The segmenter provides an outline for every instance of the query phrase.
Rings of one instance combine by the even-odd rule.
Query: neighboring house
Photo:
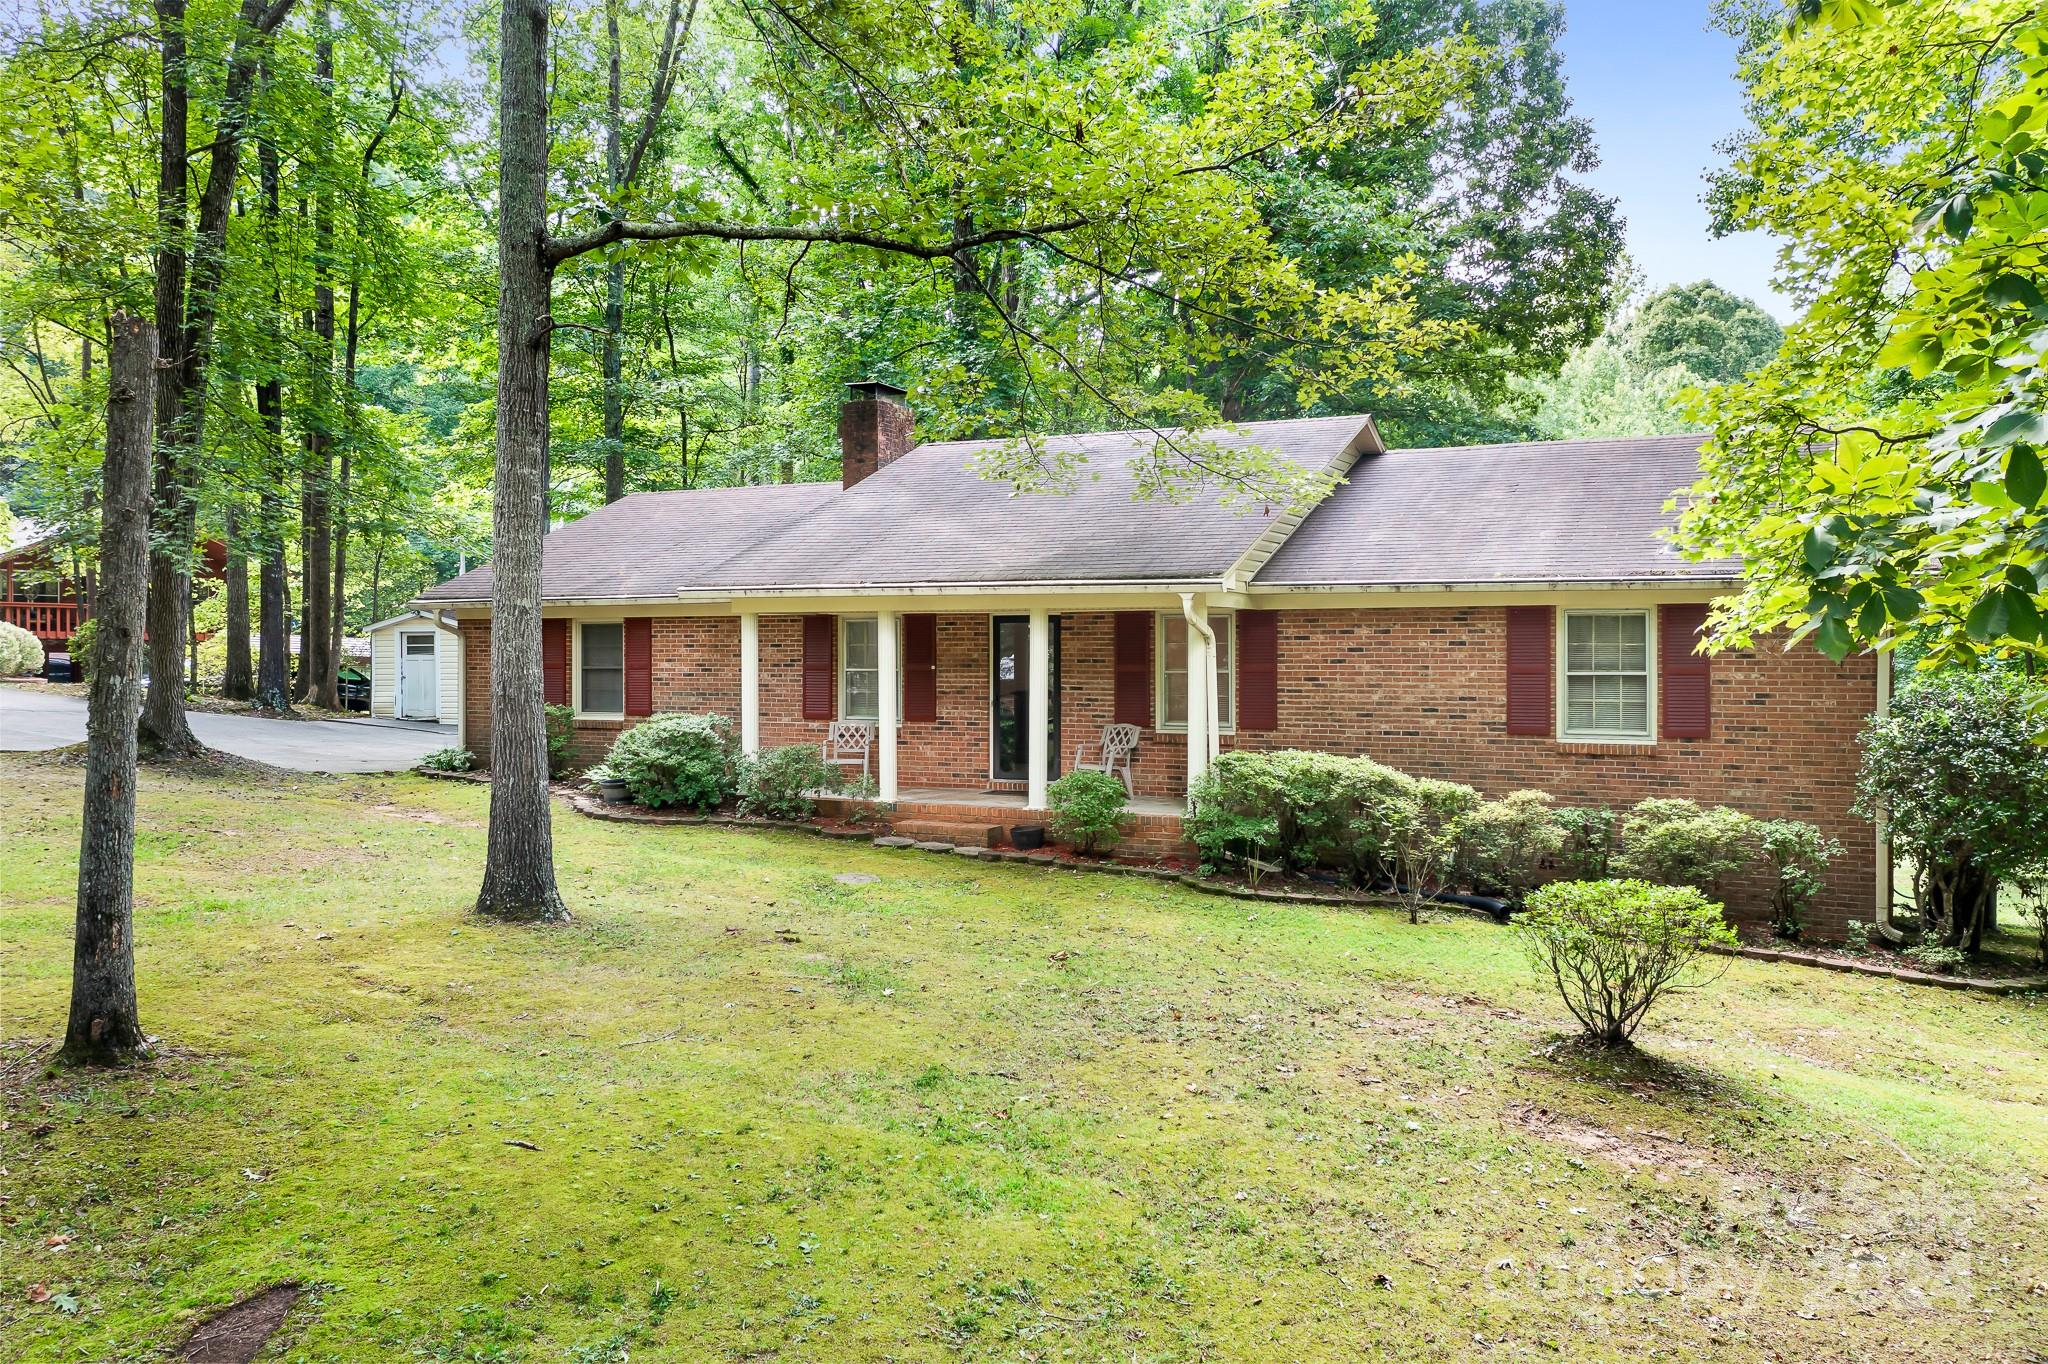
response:
[[[58,534],[42,530],[25,521],[15,524],[16,542],[0,552],[0,621],[18,625],[37,637],[47,656],[67,652],[77,626],[92,613],[89,595],[70,574],[84,571],[73,566],[75,561]],[[203,542],[193,570],[200,579],[220,580],[225,578],[227,552],[225,544],[215,539]]]
[[[454,722],[461,709],[461,641],[453,623],[430,611],[414,610],[368,626],[369,712],[374,716]]]
[[[735,716],[746,748],[822,741],[835,717],[876,722],[872,773],[899,813],[996,820],[1045,804],[1045,786],[1113,721],[1139,725],[1135,841],[1156,848],[1178,845],[1177,808],[1188,784],[1221,749],[1302,747],[1369,756],[1412,773],[1467,782],[1490,794],[1537,786],[1567,804],[1625,806],[1650,795],[1681,796],[1815,822],[1845,844],[1812,920],[1822,933],[1873,914],[1881,888],[1876,831],[1852,813],[1858,729],[1886,685],[1871,655],[1834,663],[1809,646],[1694,653],[1709,602],[1737,581],[1736,562],[1688,562],[1666,545],[1667,499],[1696,478],[1698,436],[1387,451],[1366,416],[1255,423],[1224,439],[1259,445],[1347,480],[1305,518],[1227,509],[1212,489],[1181,503],[1133,500],[1130,465],[1150,433],[1083,434],[1056,443],[1089,459],[1072,493],[1022,495],[973,473],[974,442],[915,445],[901,391],[870,383],[841,412],[844,482],[637,494],[554,531],[545,546],[543,651],[546,697],[576,707],[576,757],[590,763],[638,716],[687,709]],[[489,567],[432,588],[420,604],[458,619],[464,644],[464,743],[489,756]],[[1760,910],[1758,887],[1734,887],[1730,902],[1743,914]]]

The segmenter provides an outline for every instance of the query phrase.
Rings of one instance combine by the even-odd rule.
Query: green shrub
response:
[[[1092,855],[1109,852],[1121,839],[1125,824],[1128,795],[1120,778],[1099,771],[1079,771],[1067,774],[1051,784],[1047,792],[1049,816],[1048,825],[1054,836],[1070,843],[1084,853]]]
[[[1757,822],[1755,826],[1758,847],[1775,872],[1772,900],[1773,931],[1778,937],[1796,941],[1802,934],[1806,914],[1823,886],[1827,865],[1842,852],[1840,844],[1815,826],[1802,821],[1786,819]]]
[[[2048,747],[2033,741],[2041,706],[2048,703],[2041,685],[2011,671],[1988,669],[1970,674],[1946,672],[1924,674],[1895,693],[1889,715],[1870,719],[1863,732],[1857,811],[1869,819],[1883,817],[1894,849],[1913,863],[1915,899],[1926,938],[1973,953],[1995,920],[1999,886],[2048,880],[2048,840],[2042,833],[2042,810],[2048,810]]]
[[[88,617],[76,626],[67,647],[72,666],[74,681],[88,681],[94,668],[94,656],[97,634],[97,617]]]
[[[1698,960],[1705,947],[1737,941],[1719,908],[1693,887],[1654,885],[1636,879],[1552,883],[1533,892],[1512,930],[1540,977],[1550,980],[1587,1035],[1609,1046],[1626,1045],[1650,1008],[1667,992],[1700,986],[1717,974]]]
[[[1617,819],[1613,810],[1605,807],[1583,808],[1565,807],[1555,810],[1555,819],[1563,831],[1563,844],[1555,858],[1556,866],[1566,879],[1583,880],[1604,880],[1609,875],[1617,830]]]
[[[1202,852],[1205,864],[1222,870],[1274,863],[1286,868],[1321,865],[1344,870],[1362,885],[1391,875],[1393,834],[1405,799],[1413,794],[1414,779],[1369,759],[1300,750],[1265,753],[1235,751],[1220,755],[1191,792],[1184,830]]]
[[[1720,878],[1743,868],[1754,858],[1756,849],[1756,820],[1726,807],[1705,808],[1687,799],[1652,798],[1640,802],[1623,817],[1620,825],[1618,850],[1611,861],[1614,872],[1621,877],[1711,891]]]
[[[41,644],[32,632],[9,622],[0,622],[0,676],[12,677],[40,673],[44,667],[45,655]]]
[[[1418,922],[1421,905],[1449,887],[1456,873],[1457,831],[1462,819],[1481,802],[1478,793],[1470,787],[1448,781],[1410,778],[1408,790],[1388,812],[1394,889],[1406,905],[1411,923]]]
[[[544,706],[546,754],[550,778],[560,778],[567,770],[570,759],[570,749],[574,734],[575,717],[573,709],[566,705],[550,704]]]
[[[844,784],[844,768],[824,762],[816,745],[801,744],[768,749],[751,759],[741,758],[737,776],[738,808],[744,813],[777,820],[805,820],[816,812],[816,794],[838,791]]]
[[[1480,803],[1460,816],[1454,831],[1458,878],[1477,892],[1501,896],[1518,905],[1542,879],[1544,868],[1555,860],[1566,843],[1566,830],[1548,792],[1530,790],[1515,792],[1500,800]]]
[[[651,807],[679,806],[692,810],[715,809],[734,797],[739,758],[728,721],[718,715],[666,714],[654,716],[619,735],[604,761],[606,767],[625,784],[636,802]]]
[[[1903,955],[1915,963],[1920,969],[1940,974],[1954,975],[1959,973],[1969,960],[1968,954],[1960,949],[1935,942],[1922,942],[1905,950]]]
[[[1236,754],[1224,754],[1189,789],[1182,833],[1196,846],[1205,869],[1220,872],[1245,870],[1272,860],[1279,842],[1278,820],[1268,809],[1242,799],[1242,789],[1220,767]]]
[[[423,756],[417,763],[418,767],[434,771],[465,772],[473,770],[476,757],[467,749],[451,746],[433,751]]]

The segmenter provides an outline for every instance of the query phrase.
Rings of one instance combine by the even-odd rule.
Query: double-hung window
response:
[[[1648,740],[1653,737],[1651,718],[1653,681],[1650,615],[1647,611],[1591,612],[1564,612],[1563,686],[1562,690],[1563,736],[1568,738]]]
[[[624,693],[623,624],[614,623],[583,623],[578,628],[577,711],[582,714],[605,717],[622,717],[624,713]]]
[[[838,716],[847,719],[878,720],[880,675],[879,630],[877,617],[840,617]],[[899,632],[898,671],[896,679],[897,715],[900,722],[903,712],[903,654]]]
[[[1157,724],[1162,731],[1184,732],[1188,722],[1188,622],[1180,613],[1160,613],[1158,620],[1158,647],[1154,652],[1159,662]],[[1207,622],[1215,639],[1218,715],[1214,718],[1220,733],[1234,732],[1234,617],[1228,613],[1211,613]]]

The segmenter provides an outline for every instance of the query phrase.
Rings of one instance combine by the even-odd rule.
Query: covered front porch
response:
[[[831,745],[843,729],[856,730],[860,747],[851,773],[866,777],[877,802],[1021,812],[1046,810],[1050,782],[1078,768],[1104,764],[1106,738],[1137,746],[1128,762],[1112,762],[1131,788],[1134,816],[1178,819],[1186,789],[1206,771],[1233,716],[1233,602],[1214,610],[1205,593],[1154,593],[1103,601],[1094,594],[980,601],[844,599],[806,603],[800,616],[778,603],[736,602],[738,734],[744,751],[753,755],[809,732]]]
[[[820,813],[831,819],[860,820],[905,836],[987,847],[1010,845],[1013,828],[1041,824],[1043,811],[1027,807],[1027,793],[930,786],[901,786],[895,801],[846,796],[825,798],[819,802]],[[1187,852],[1182,827],[1182,802],[1162,797],[1141,795],[1132,798],[1119,853],[1172,858]]]

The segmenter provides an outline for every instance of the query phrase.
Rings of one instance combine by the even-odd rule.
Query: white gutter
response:
[[[1643,577],[1626,579],[1479,580],[1402,583],[1291,583],[1267,580],[1250,585],[1252,593],[1267,591],[1294,594],[1386,594],[1390,595],[1490,591],[1541,591],[1598,590],[1641,591],[1668,588],[1717,588],[1741,586],[1741,577]]]

